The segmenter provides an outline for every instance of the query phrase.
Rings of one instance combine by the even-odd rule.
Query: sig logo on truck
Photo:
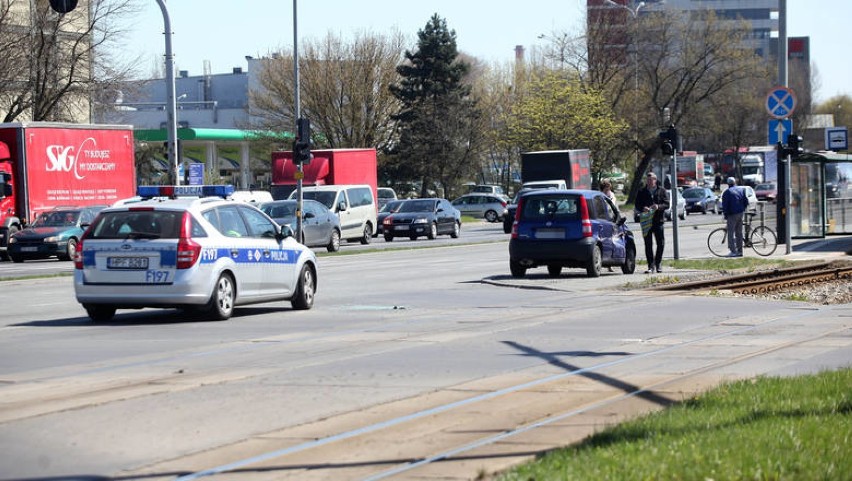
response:
[[[80,180],[86,178],[80,172],[114,172],[117,168],[115,162],[102,162],[110,159],[110,150],[98,150],[96,138],[88,137],[79,148],[62,145],[48,145],[46,149],[47,159],[46,172],[73,172],[75,177]],[[92,148],[86,148],[87,144],[91,144]]]
[[[38,122],[0,124],[0,258],[6,258],[8,241],[12,234],[23,229],[40,214],[58,207],[84,207],[96,205],[110,205],[121,199],[133,197],[136,187],[133,128],[125,125],[90,125]]]

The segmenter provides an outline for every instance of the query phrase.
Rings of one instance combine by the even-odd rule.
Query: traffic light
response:
[[[661,150],[664,155],[674,155],[678,148],[679,140],[676,128],[672,125],[659,133],[659,137],[662,141],[661,146]]]
[[[75,9],[79,0],[49,0],[50,5],[53,10],[59,13],[64,14],[69,12]]]
[[[785,150],[785,155],[788,155],[792,157],[797,157],[804,152],[803,141],[802,137],[794,133],[788,134],[787,142],[787,146]]]
[[[293,144],[293,160],[295,164],[308,164],[312,158],[311,149],[311,130],[309,118],[299,118],[297,121],[297,136]]]

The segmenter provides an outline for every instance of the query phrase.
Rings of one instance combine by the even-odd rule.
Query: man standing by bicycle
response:
[[[727,182],[728,188],[722,193],[722,209],[727,225],[729,257],[743,257],[743,217],[748,205],[748,200],[744,189],[736,185],[736,179],[733,177],[728,177]]]

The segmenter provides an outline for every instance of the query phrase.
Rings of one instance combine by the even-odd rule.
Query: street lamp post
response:
[[[165,48],[166,85],[167,95],[167,143],[168,159],[174,182],[175,185],[180,185],[177,150],[177,122],[176,118],[177,114],[175,90],[174,56],[172,50],[172,34],[170,18],[164,0],[156,0],[162,12],[164,22]]]

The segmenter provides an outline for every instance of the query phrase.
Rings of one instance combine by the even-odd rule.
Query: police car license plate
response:
[[[109,257],[107,260],[107,267],[110,269],[148,269],[148,257]]]

